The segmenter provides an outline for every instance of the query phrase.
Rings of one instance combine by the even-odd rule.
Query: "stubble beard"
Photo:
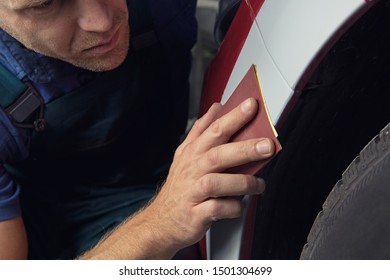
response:
[[[102,39],[108,35],[104,34],[88,34],[81,42],[77,42],[72,43],[71,48],[77,55],[64,60],[76,66],[77,67],[97,72],[106,71],[114,69],[121,65],[125,59],[129,51],[130,35],[130,29],[127,18],[123,13],[114,19],[114,26],[113,30],[120,32],[117,44],[112,50],[104,54],[98,55],[92,55],[84,52],[86,48],[97,45]],[[112,32],[109,36],[113,36]]]
[[[80,68],[96,72],[108,71],[119,67],[124,61],[129,51],[130,37],[130,28],[128,23],[127,14],[121,13],[114,18],[114,22],[113,24],[114,28],[105,34],[101,33],[85,33],[82,38],[76,37],[70,44],[67,54],[63,55],[55,51],[58,48],[54,42],[46,41],[46,47],[42,48],[41,46],[40,40],[32,40],[24,46],[43,55],[64,61],[77,67]],[[88,48],[100,43],[103,39],[107,39],[107,36],[113,36],[112,32],[119,29],[120,33],[116,48],[102,55],[94,54],[83,52]],[[12,32],[8,32],[12,35]]]
[[[112,50],[105,54],[99,55],[88,55],[84,57],[82,51],[80,57],[65,59],[64,60],[73,65],[77,67],[96,72],[108,71],[114,69],[118,67],[122,64],[125,59],[127,55],[129,50],[130,32],[128,27],[123,31],[121,31],[120,37],[118,41],[118,45]]]

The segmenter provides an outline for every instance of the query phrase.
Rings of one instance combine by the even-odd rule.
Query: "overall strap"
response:
[[[29,82],[23,83],[18,79],[8,70],[0,64],[0,107],[4,109],[5,112],[16,127],[27,128],[35,128],[36,131],[41,131],[45,129],[46,123],[43,117],[43,113],[44,103],[41,97]],[[38,117],[30,122],[30,116],[39,111]]]
[[[151,10],[149,6],[149,0],[128,0],[129,6],[129,19],[131,36],[130,43],[132,49],[136,51],[144,49],[154,45],[158,42],[157,35],[154,28],[152,15]]]

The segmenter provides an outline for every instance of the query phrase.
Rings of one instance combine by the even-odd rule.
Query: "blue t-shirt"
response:
[[[20,80],[27,78],[39,92],[45,103],[47,103],[76,89],[94,78],[95,73],[74,66],[59,60],[44,56],[27,49],[7,33],[0,29],[0,63]],[[3,166],[7,163],[17,162],[27,158],[29,154],[30,130],[15,128],[4,111],[0,107],[0,221],[11,219],[20,215],[19,195],[20,187],[7,172]],[[196,38],[196,25],[194,16],[196,0],[185,1],[177,0],[150,0],[150,6],[155,28],[160,42],[167,48],[189,50],[193,45]]]

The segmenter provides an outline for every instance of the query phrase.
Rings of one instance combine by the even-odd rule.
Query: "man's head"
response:
[[[120,65],[127,55],[129,39],[128,13],[126,0],[0,0],[0,27],[28,48],[45,55],[63,60],[76,66],[94,71],[101,71],[110,70]]]

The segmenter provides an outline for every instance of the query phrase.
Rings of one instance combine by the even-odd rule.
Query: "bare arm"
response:
[[[13,219],[5,221],[0,222],[0,259],[5,260],[27,259],[27,240],[23,222],[22,217],[18,217]]]
[[[220,108],[220,104],[215,104],[202,118],[197,121],[184,142],[178,148],[168,176],[164,185],[156,197],[146,208],[127,220],[110,235],[99,243],[96,247],[82,256],[83,259],[167,259],[173,257],[177,251],[200,240],[213,222],[220,219],[233,218],[240,216],[243,209],[240,201],[229,197],[238,195],[251,194],[260,194],[264,189],[264,181],[253,176],[238,174],[227,174],[222,172],[228,168],[270,157],[274,151],[273,142],[267,139],[253,139],[241,142],[226,144],[232,135],[253,118],[257,110],[257,103],[253,98],[214,122],[213,121]]]

